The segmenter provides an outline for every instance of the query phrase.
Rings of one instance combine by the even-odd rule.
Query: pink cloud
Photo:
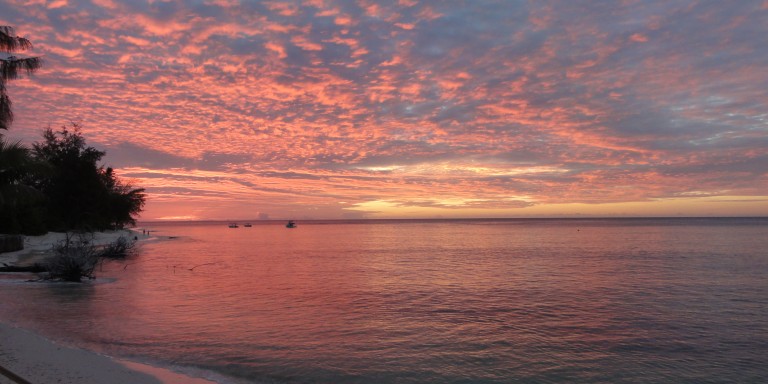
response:
[[[7,4],[23,16],[18,31],[29,36],[48,61],[38,74],[9,83],[18,121],[10,133],[34,141],[41,127],[82,119],[88,141],[106,146],[152,194],[151,216],[177,216],[192,206],[235,206],[259,203],[284,211],[316,205],[327,215],[339,217],[351,207],[383,200],[400,207],[507,209],[558,203],[651,201],[658,198],[731,193],[760,195],[768,181],[758,164],[765,160],[764,107],[763,51],[753,37],[752,13],[737,8],[730,17],[716,12],[695,12],[663,3],[614,5],[610,12],[587,6],[581,11],[530,4],[489,11],[479,2],[449,8],[438,2],[360,2],[359,7],[332,1],[265,3],[263,8],[230,1],[207,1],[217,11],[207,15],[183,2],[166,8],[102,0],[68,19],[48,10],[45,4]],[[214,208],[194,214],[200,217],[216,216]],[[706,20],[711,29],[699,30],[698,20]],[[94,21],[80,18],[83,13],[98,15]],[[66,7],[83,8],[87,5],[70,1]],[[121,155],[141,151],[142,156]]]
[[[634,42],[643,43],[648,42],[648,37],[644,35],[639,33],[635,33],[630,36],[630,40]]]
[[[56,0],[48,3],[47,6],[48,9],[54,9],[66,7],[68,5],[68,1],[66,0]]]

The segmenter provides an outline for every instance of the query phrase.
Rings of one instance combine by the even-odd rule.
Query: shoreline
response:
[[[65,240],[67,234],[63,232],[49,232],[44,235],[24,237],[24,249],[16,251],[0,253],[0,264],[4,263],[9,265],[24,266],[29,266],[42,261],[48,256],[52,254],[52,250],[55,245]],[[125,229],[90,233],[93,237],[90,240],[93,245],[99,246],[108,244],[113,242],[122,236],[135,241],[137,245],[141,243],[162,239],[155,235],[150,235],[150,231],[143,232],[140,228]]]
[[[59,344],[29,330],[0,322],[0,358],[0,384],[19,383],[3,371],[8,371],[31,383],[69,383],[98,384],[103,383],[128,384],[216,384],[215,381],[193,377],[167,369],[127,360],[117,359],[88,350]]]
[[[49,232],[44,235],[34,236],[24,236],[24,249],[16,251],[0,253],[0,263],[14,264],[21,266],[30,265],[40,261],[47,256],[51,254],[53,247],[60,242],[66,239],[67,234],[62,232]],[[122,236],[132,239],[135,237],[144,241],[144,236],[131,229],[123,229],[112,231],[94,232],[91,240],[94,245],[104,245],[113,242]]]
[[[82,348],[60,344],[33,331],[0,320],[0,384],[37,383],[47,383],[51,382],[68,383],[165,384],[216,384],[215,381],[190,376],[167,369],[133,361],[115,358]],[[0,264],[26,266],[40,262],[49,256],[54,245],[66,238],[66,233],[50,232],[40,236],[26,236],[24,240],[24,249],[12,252],[0,253]],[[143,242],[159,239],[136,228],[93,233],[93,245],[104,245],[110,243],[123,236]]]

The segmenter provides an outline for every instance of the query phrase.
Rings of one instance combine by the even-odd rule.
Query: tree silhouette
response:
[[[42,66],[42,59],[38,57],[21,57],[14,55],[14,53],[32,48],[31,42],[23,37],[16,36],[13,28],[9,26],[0,26],[0,129],[7,130],[13,120],[12,105],[11,101],[7,94],[6,82],[17,78],[23,72],[30,74]]]
[[[71,131],[63,126],[60,132],[54,132],[49,127],[43,134],[44,142],[33,144],[33,152],[36,159],[49,165],[52,169],[50,175],[36,180],[35,187],[44,193],[48,199],[48,224],[50,230],[99,230],[120,228],[127,224],[135,224],[133,216],[141,211],[145,200],[144,189],[135,189],[119,180],[111,168],[105,169],[97,164],[106,153],[87,145],[79,130],[79,126],[73,122]]]
[[[29,175],[40,170],[40,164],[34,160],[29,150],[19,143],[6,142],[0,133],[0,232],[37,234],[45,231],[43,203],[44,197],[41,193],[23,182]],[[39,57],[18,57],[13,53],[29,49],[33,46],[26,38],[16,36],[12,27],[6,26],[0,26],[0,129],[6,130],[10,127],[13,117],[10,100],[7,94],[6,82],[17,78],[23,72],[29,74],[40,68],[42,61]]]
[[[44,207],[45,197],[42,193],[24,182],[32,175],[44,175],[45,166],[33,158],[29,150],[18,142],[14,143],[9,143],[0,138],[0,233],[8,233],[41,234],[46,232],[45,223],[45,211]]]

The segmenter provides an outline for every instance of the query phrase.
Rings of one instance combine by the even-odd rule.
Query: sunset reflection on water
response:
[[[179,238],[142,244],[140,255],[127,261],[107,263],[97,282],[78,285],[38,284],[30,288],[11,285],[25,299],[14,298],[3,315],[28,324],[53,337],[87,345],[109,354],[212,371],[248,382],[275,381],[360,382],[506,382],[518,380],[541,382],[634,382],[646,378],[663,381],[683,377],[691,380],[726,375],[724,363],[742,364],[741,379],[759,376],[758,362],[765,362],[765,324],[767,288],[761,282],[768,263],[761,251],[767,245],[765,220],[748,225],[689,223],[675,226],[663,221],[581,220],[469,221],[346,223],[303,223],[294,231],[277,224],[261,223],[251,228],[230,229],[223,225],[158,225],[157,234]],[[45,305],[26,306],[24,299]]]

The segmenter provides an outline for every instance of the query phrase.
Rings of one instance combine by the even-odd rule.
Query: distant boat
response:
[[[296,223],[292,220],[291,220],[286,224],[286,228],[295,228],[297,227]]]
[[[244,227],[252,227],[252,224],[251,223],[248,223],[244,224]]]
[[[235,223],[231,223],[227,226],[230,228],[238,228],[238,225]]]

